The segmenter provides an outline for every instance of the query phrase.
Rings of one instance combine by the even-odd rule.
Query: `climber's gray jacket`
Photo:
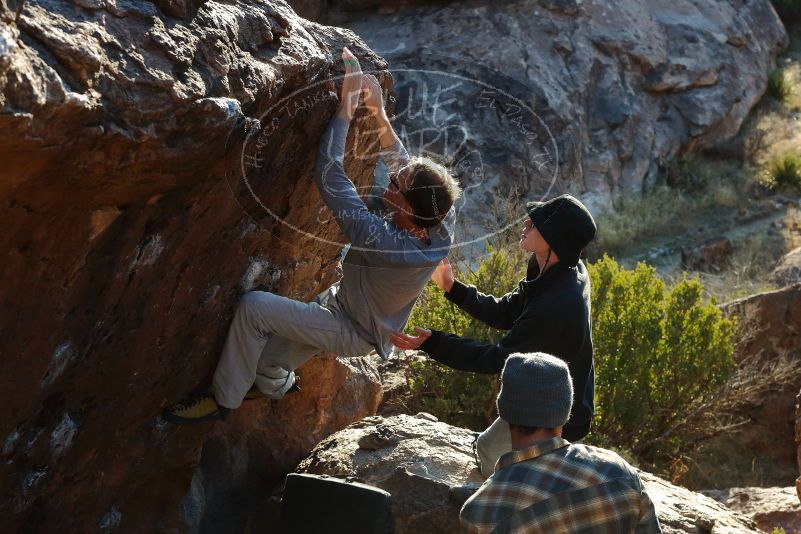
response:
[[[379,196],[388,183],[387,168],[397,170],[408,163],[409,158],[403,146],[398,142],[382,152],[382,162],[377,166],[374,185],[364,202],[345,172],[343,164],[345,145],[349,124],[346,120],[335,116],[322,136],[316,164],[315,177],[322,198],[350,243],[343,258],[343,275],[337,295],[338,304],[360,330],[360,334],[374,342],[376,351],[386,359],[391,351],[390,334],[404,329],[413,306],[440,260],[447,255],[452,242],[452,232],[455,209],[451,209],[441,224],[429,229],[430,245],[394,225],[390,212],[383,207]]]

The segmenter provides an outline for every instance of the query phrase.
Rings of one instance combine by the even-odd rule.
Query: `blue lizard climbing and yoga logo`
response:
[[[386,81],[389,72],[395,90],[383,96],[394,130],[410,156],[424,158],[446,167],[458,181],[463,192],[455,206],[454,247],[471,247],[520,224],[525,214],[511,213],[499,206],[499,202],[520,197],[545,199],[551,194],[559,176],[559,147],[551,131],[530,103],[535,100],[527,86],[483,66],[470,65],[470,69],[450,68],[446,71],[397,67],[386,71],[364,71]],[[319,80],[283,97],[257,117],[259,126],[248,132],[242,146],[236,171],[229,176],[229,183],[236,197],[251,197],[246,212],[260,211],[258,219],[263,220],[264,214],[301,235],[337,245],[345,245],[320,231],[326,224],[305,227],[283,218],[269,194],[273,168],[292,161],[299,143],[293,143],[293,137],[308,144],[307,120],[332,111],[338,98],[337,87],[344,75]],[[353,187],[366,202],[390,185],[386,165],[378,158],[379,146],[374,123],[358,112],[351,124],[351,142],[345,147],[344,162],[375,170],[372,180],[360,175]],[[322,205],[315,222],[325,223],[334,216]],[[350,213],[336,213],[337,217],[364,217],[359,208]],[[323,183],[331,194],[345,194],[329,184]],[[458,74],[462,70],[481,73],[477,77]],[[502,132],[502,140],[487,135]],[[312,168],[307,179],[312,180]]]

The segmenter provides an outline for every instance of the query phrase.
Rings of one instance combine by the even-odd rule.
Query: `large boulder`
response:
[[[453,489],[463,485],[479,486],[483,480],[474,463],[472,448],[473,432],[441,423],[431,414],[418,414],[417,416],[401,415],[385,418],[377,416],[364,419],[322,441],[298,467],[297,472],[331,475],[341,477],[355,477],[391,493],[396,533],[459,532],[458,512],[461,497]]]
[[[801,246],[789,252],[783,256],[781,260],[774,270],[770,273],[770,280],[778,286],[783,286],[801,283]]]
[[[797,458],[799,470],[801,470],[801,394],[800,392],[796,398],[795,440],[797,447]],[[801,475],[796,480],[796,490],[800,502],[801,500]]]
[[[772,533],[774,528],[779,527],[783,528],[786,534],[801,534],[801,505],[796,494],[795,488],[791,487],[782,488],[778,487],[751,487],[749,488],[731,488],[724,490],[716,490],[704,491],[703,493],[734,510],[748,516],[754,520],[761,530]]]
[[[279,403],[280,423],[309,433],[302,444],[286,431],[273,441],[258,433],[276,417],[266,408],[248,408],[223,425],[176,428],[157,417],[163,406],[208,383],[238,299],[249,289],[265,289],[307,300],[333,280],[342,237],[334,224],[319,215],[323,207],[311,177],[319,137],[338,104],[336,89],[329,77],[342,73],[340,49],[349,45],[390,89],[384,62],[350,31],[306,22],[281,1],[245,0],[222,2],[197,0],[121,1],[3,0],[0,6],[0,248],[3,252],[0,316],[0,385],[6,403],[0,415],[0,513],[5,531],[82,532],[119,529],[141,532],[184,530],[182,504],[206,439],[213,448],[230,433],[234,441],[244,432],[256,433],[264,456],[285,472],[317,438],[375,408],[375,389],[354,397],[349,415],[313,392],[317,382],[329,380],[323,391],[353,391],[342,381],[372,382],[372,371],[364,367],[343,373],[330,363],[318,368],[305,385],[310,394]],[[345,162],[358,184],[369,181],[376,158],[364,151]],[[351,141],[365,147],[374,136],[354,131]]]
[[[660,165],[681,153],[712,145],[735,135],[749,111],[765,92],[767,76],[779,51],[787,45],[787,35],[769,0],[742,2],[735,0],[678,0],[673,2],[551,0],[542,2],[446,2],[403,8],[400,1],[378,10],[340,13],[332,19],[358,33],[372,48],[389,60],[396,82],[399,120],[411,150],[439,157],[456,167],[469,190],[465,198],[472,217],[480,218],[492,210],[501,211],[497,198],[519,195],[534,197],[564,189],[579,194],[592,206],[599,207],[655,184],[660,174]]]
[[[392,493],[395,533],[400,534],[436,534],[459,531],[458,512],[466,497],[481,484],[482,480],[473,460],[471,432],[445,424],[428,414],[367,418],[323,440],[298,467],[299,472],[356,478]],[[655,504],[665,534],[692,533],[738,534],[758,532],[750,519],[734,512],[708,497],[673,485],[649,473],[641,472],[644,484]]]
[[[381,401],[382,391],[377,369],[370,357],[342,359],[327,355],[312,359],[298,370],[303,389],[286,397],[279,402],[266,400],[247,402],[224,423],[216,426],[204,442],[202,456],[184,505],[189,532],[240,533],[250,524],[257,533],[262,510],[267,507],[272,488],[270,482],[279,480],[311,451],[322,439],[354,422],[374,413]]]

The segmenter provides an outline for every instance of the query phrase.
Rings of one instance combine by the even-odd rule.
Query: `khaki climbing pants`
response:
[[[217,402],[222,406],[233,409],[239,407],[246,393],[254,384],[269,398],[280,399],[294,384],[294,370],[320,351],[329,351],[345,357],[364,356],[374,349],[372,342],[361,337],[356,331],[352,322],[339,308],[335,298],[338,286],[334,285],[320,294],[311,303],[304,303],[267,292],[253,291],[243,296],[230,327],[222,353],[214,375],[212,388]]]

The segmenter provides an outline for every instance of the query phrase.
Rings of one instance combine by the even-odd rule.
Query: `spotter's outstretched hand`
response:
[[[412,336],[399,332],[395,332],[389,337],[392,344],[398,348],[404,350],[417,350],[432,335],[432,331],[424,328],[415,327],[415,330],[418,336]]]

